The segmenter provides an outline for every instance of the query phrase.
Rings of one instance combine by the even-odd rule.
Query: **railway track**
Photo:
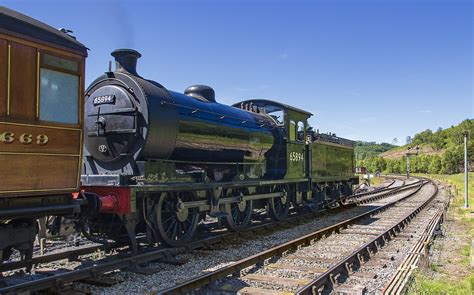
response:
[[[356,291],[343,283],[350,278],[356,277],[370,280],[377,276],[377,272],[369,272],[361,270],[375,253],[379,252],[395,238],[403,236],[402,230],[437,196],[438,190],[436,185],[428,181],[423,181],[417,188],[410,192],[403,193],[391,200],[379,200],[379,206],[370,205],[374,208],[360,215],[267,250],[217,270],[177,285],[168,289],[155,292],[153,294],[180,294],[192,292],[224,294],[228,293],[277,294],[285,293],[312,294],[328,293],[335,290],[346,292]],[[408,276],[400,274],[394,281],[398,281]],[[438,224],[439,218],[431,223],[431,229]],[[432,230],[424,234],[425,239],[431,237]],[[386,287],[388,294],[392,292],[392,287]],[[444,211],[445,206],[441,206],[437,212]],[[410,197],[417,195],[416,200]]]
[[[43,255],[36,255],[31,262],[25,261],[12,261],[6,262],[0,265],[0,272],[4,272],[11,271],[27,267],[30,262],[32,266],[47,263],[65,259],[72,260],[76,260],[80,256],[90,254],[99,251],[108,249],[103,245],[93,244],[91,245],[86,245],[74,248],[74,249],[66,251],[54,251],[54,253],[47,253]],[[346,206],[352,203],[357,202],[361,203],[367,200],[372,200],[378,197],[385,197],[379,193],[383,192],[392,191],[403,186],[406,183],[402,180],[392,179],[388,185],[379,187],[372,191],[356,194],[347,198],[347,199],[344,203]],[[290,217],[289,221],[294,220]],[[38,254],[39,250],[35,253]],[[305,214],[303,217],[307,217]]]
[[[0,293],[17,293],[25,290],[32,291],[36,291],[48,289],[61,289],[67,284],[71,282],[84,280],[92,278],[98,278],[102,274],[114,270],[126,268],[136,271],[140,271],[140,266],[142,263],[159,260],[165,261],[169,261],[173,255],[197,249],[209,247],[212,245],[223,242],[241,235],[243,236],[249,233],[257,233],[280,227],[288,227],[301,222],[307,218],[311,218],[314,214],[309,213],[302,216],[294,216],[283,222],[275,222],[258,224],[241,233],[237,233],[227,232],[202,239],[190,244],[185,248],[166,248],[155,250],[145,249],[144,253],[123,258],[116,259],[112,261],[101,261],[96,265],[64,273],[56,274],[33,281],[23,282],[15,285],[0,289]],[[395,180],[389,184],[392,188],[387,188],[367,193],[352,196],[352,200],[366,201],[370,199],[374,200],[389,196],[400,190],[407,190],[417,184],[410,184],[403,186],[404,182],[398,181],[398,185],[394,185]],[[45,263],[60,259],[71,258],[75,258],[81,255],[88,254],[86,249],[79,249],[70,252],[51,254],[48,256],[38,257],[34,258],[34,263]],[[357,206],[358,202],[346,200],[345,204],[340,209]],[[2,269],[7,269],[19,266],[18,264],[4,264]],[[92,252],[98,249],[94,246],[89,250]]]

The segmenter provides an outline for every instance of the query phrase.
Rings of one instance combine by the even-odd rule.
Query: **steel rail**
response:
[[[0,265],[0,272],[4,272],[22,268],[28,266],[28,264],[35,265],[42,263],[47,263],[65,259],[73,260],[77,258],[78,256],[90,254],[98,250],[106,249],[104,245],[89,245],[76,249],[65,251],[36,256],[30,262],[26,261],[13,261],[1,264]]]
[[[428,226],[419,238],[417,242],[412,248],[409,255],[406,257],[398,268],[396,272],[382,290],[382,294],[400,294],[405,290],[411,277],[413,270],[418,264],[421,259],[427,254],[428,249],[428,245],[434,236],[436,230],[443,221],[444,219],[445,213],[449,205],[449,199],[437,212],[431,219]]]
[[[349,219],[327,227],[293,240],[271,248],[262,252],[236,262],[232,264],[182,283],[162,291],[155,291],[148,294],[179,294],[188,293],[199,288],[201,288],[213,282],[233,274],[238,274],[242,269],[262,263],[267,259],[277,256],[280,256],[284,253],[295,250],[299,247],[312,244],[314,241],[346,228],[350,225],[362,219],[385,210],[399,202],[408,198],[416,194],[427,182],[422,181],[414,191],[396,201],[386,204],[363,213]],[[396,190],[397,193],[404,190]],[[387,194],[394,194],[392,191]],[[410,186],[408,189],[415,188]]]
[[[384,187],[377,188],[374,190],[360,193],[356,194],[353,195],[356,196],[360,196],[369,195],[375,193],[386,191],[392,189],[393,189],[392,184],[393,186],[396,181],[396,179],[394,179],[390,184]]]
[[[33,257],[31,261],[13,261],[0,264],[0,273],[3,272],[10,271],[26,267],[29,265],[35,265],[43,263],[49,263],[60,260],[67,259],[72,260],[77,258],[78,256],[90,254],[98,250],[105,250],[108,248],[103,245],[93,245],[86,247],[60,252],[42,255]],[[417,182],[404,186],[404,183],[400,186],[388,188],[388,186],[378,190],[348,196],[343,200],[353,200],[365,196],[375,195],[385,191],[393,191],[417,184]],[[314,217],[321,212],[316,213],[309,213],[297,216],[292,216],[286,220],[272,222],[277,226],[283,223],[298,221],[310,217]],[[387,194],[383,194],[370,197],[362,202],[347,203],[343,203],[343,208],[351,207],[369,201],[380,199],[389,195]],[[265,224],[261,224],[251,227],[245,230],[259,229],[256,227],[263,226],[266,230],[270,223]],[[393,181],[389,186],[393,185],[395,181]]]
[[[429,183],[435,187],[435,190],[431,196],[419,206],[411,212],[406,215],[402,218],[394,225],[389,228],[384,232],[363,245],[322,274],[320,275],[305,286],[299,289],[296,294],[320,294],[334,288],[338,281],[338,278],[343,276],[347,277],[350,276],[352,270],[360,268],[366,258],[370,259],[371,255],[377,252],[380,248],[386,244],[405,228],[411,221],[414,218],[438,195],[438,186],[429,180]]]
[[[307,214],[293,217],[283,221],[266,223],[260,224],[249,228],[241,232],[229,232],[190,243],[186,247],[176,248],[165,248],[135,255],[118,260],[99,264],[81,269],[55,275],[37,280],[29,281],[0,289],[0,294],[15,294],[28,291],[32,292],[50,289],[55,289],[59,290],[63,288],[65,284],[90,278],[98,278],[100,275],[114,270],[128,268],[134,269],[139,268],[139,264],[157,260],[168,260],[175,255],[210,246],[234,238],[245,235],[246,233],[263,231],[275,227],[298,221],[319,214],[317,213],[309,213]],[[384,196],[389,196],[398,192],[415,188],[412,183],[404,187],[397,187],[390,191],[384,193]],[[356,203],[351,203],[341,208],[356,207]],[[381,198],[378,195],[373,198]]]

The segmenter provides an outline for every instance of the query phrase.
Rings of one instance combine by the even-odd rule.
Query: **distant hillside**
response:
[[[406,158],[405,154],[408,148],[418,146],[420,147],[418,155],[410,157],[410,170],[414,172],[438,174],[450,174],[462,172],[463,166],[463,135],[464,131],[468,131],[470,135],[468,143],[468,157],[471,164],[474,160],[474,119],[463,120],[460,124],[443,130],[440,127],[435,133],[428,129],[415,135],[409,144],[391,149],[375,155],[365,157],[357,163],[366,167],[372,172],[379,171],[383,171],[391,173],[404,173],[406,170]],[[474,167],[471,165],[469,170],[472,171]]]
[[[413,147],[417,145],[420,147],[419,154],[422,155],[442,156],[446,151],[454,149],[458,146],[463,144],[463,131],[468,130],[470,134],[469,142],[473,142],[474,138],[474,119],[469,120],[465,120],[459,124],[443,130],[440,127],[437,132],[433,132],[429,129],[415,135],[413,138],[411,143],[402,146],[396,147],[379,155],[383,158],[388,159],[399,159],[403,157],[409,147]]]
[[[386,152],[397,147],[397,146],[386,143],[382,143],[378,144],[379,143],[373,142],[357,141],[356,144],[355,149],[356,159],[359,161],[370,158],[375,157],[382,153]]]
[[[399,159],[405,156],[405,152],[406,153],[409,146],[412,146],[412,144],[408,145],[406,145],[395,148],[392,149],[382,153],[379,156],[385,159]],[[422,155],[441,155],[443,154],[445,150],[443,149],[434,149],[431,145],[427,144],[420,144],[419,147],[419,154]]]

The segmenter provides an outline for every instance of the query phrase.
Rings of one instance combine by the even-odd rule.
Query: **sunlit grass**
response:
[[[442,280],[434,280],[425,278],[423,275],[417,274],[415,276],[415,285],[412,294],[452,294],[461,295],[466,294],[471,295],[474,291],[474,274],[469,275],[467,278],[455,282]]]
[[[456,227],[466,229],[464,233],[470,240],[474,238],[474,214],[470,213],[474,211],[474,173],[470,172],[468,176],[468,191],[469,209],[464,209],[464,174],[448,175],[419,175],[439,180],[443,183],[451,186],[450,192],[452,196],[450,203],[450,215],[454,220]],[[430,279],[420,273],[415,275],[415,283],[412,290],[414,294],[474,294],[474,273],[471,269],[470,273],[467,277],[449,280],[441,278],[437,279]],[[462,259],[447,260],[447,263],[456,263],[457,267],[466,269],[470,267],[469,265],[471,253],[471,242],[466,245],[462,245],[459,251]],[[443,272],[443,267],[436,264],[430,264],[431,271],[439,273]]]

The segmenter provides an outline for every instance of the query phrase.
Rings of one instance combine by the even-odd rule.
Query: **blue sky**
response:
[[[155,80],[171,90],[183,91],[190,84],[205,84],[214,87],[218,101],[228,104],[251,98],[266,98],[276,100],[308,110],[316,115],[309,121],[315,128],[353,139],[391,142],[394,137],[404,144],[405,137],[429,128],[449,127],[467,118],[474,118],[473,87],[473,0],[407,0],[245,1],[50,1],[0,0],[0,4],[19,11],[56,27],[63,27],[73,30],[76,37],[90,48],[86,72],[88,83],[107,69],[111,50],[124,47],[133,48],[141,52],[143,56],[139,61],[138,72],[143,76]]]

